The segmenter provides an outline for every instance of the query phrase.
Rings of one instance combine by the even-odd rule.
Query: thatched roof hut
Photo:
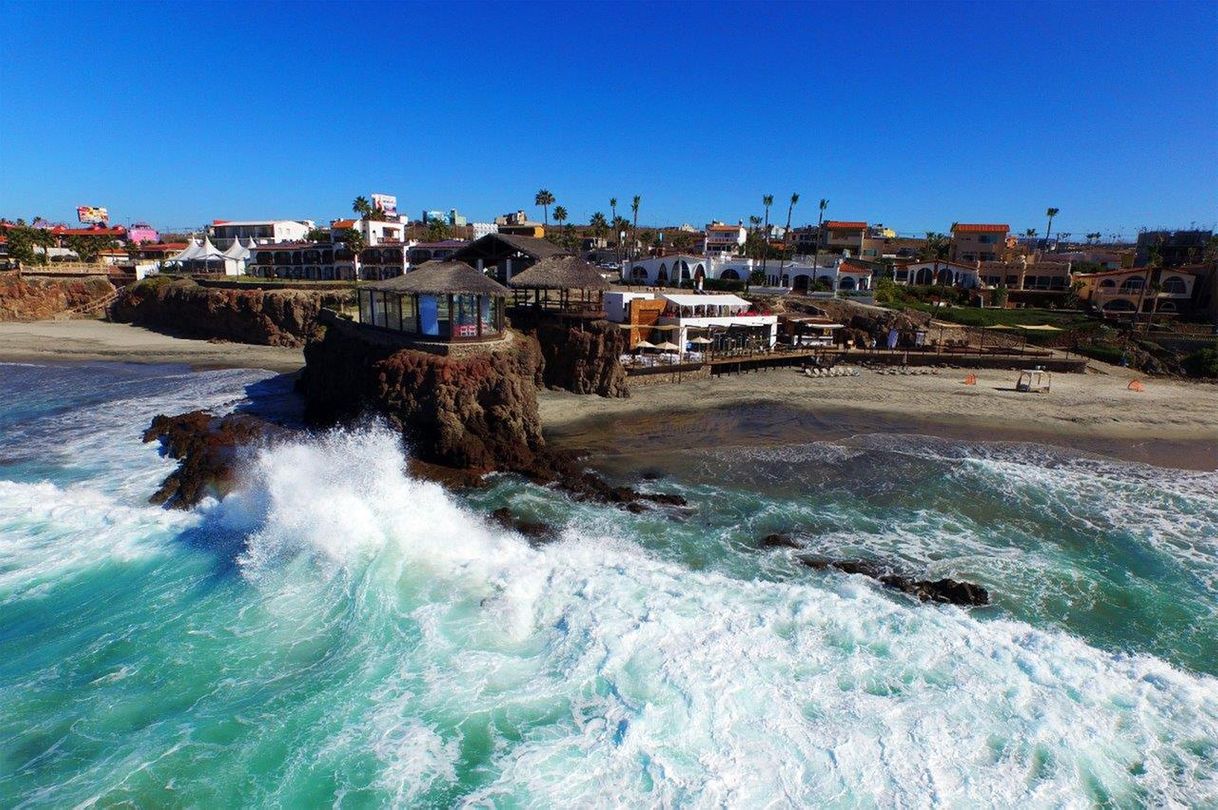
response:
[[[380,291],[429,295],[460,294],[481,294],[495,296],[507,296],[508,290],[500,284],[464,262],[447,260],[426,262],[417,269],[403,275],[372,284],[365,285],[365,289]]]
[[[554,290],[602,290],[609,289],[610,285],[595,267],[576,256],[564,255],[555,255],[543,259],[509,280],[509,287],[520,289],[524,288]]]

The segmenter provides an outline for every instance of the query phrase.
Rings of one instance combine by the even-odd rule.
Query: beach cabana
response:
[[[603,292],[611,287],[595,267],[576,256],[554,255],[543,259],[510,279],[507,284],[513,289],[513,306],[575,314],[588,314],[604,317]]]
[[[360,287],[358,292],[361,324],[410,335],[424,341],[481,341],[501,339],[504,333],[504,304],[508,290],[484,274],[464,263],[452,260],[427,262],[408,274]]]

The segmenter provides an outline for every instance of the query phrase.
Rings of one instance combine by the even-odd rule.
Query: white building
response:
[[[716,221],[706,225],[706,236],[704,242],[704,250],[707,254],[720,253],[738,253],[745,243],[747,236],[747,230],[741,223],[734,226]]]
[[[374,220],[369,219],[344,219],[331,222],[332,239],[334,231],[349,230],[355,230],[362,235],[366,246],[371,247],[386,244],[402,244],[405,240],[406,224],[399,221]]]
[[[700,350],[691,341],[696,338],[710,339],[713,350],[746,347],[769,349],[776,343],[778,316],[757,311],[751,302],[732,294],[669,293],[641,293],[621,291],[611,291],[604,294],[604,305],[608,321],[628,324],[645,339],[650,335],[658,338],[657,342],[671,341],[686,351]],[[650,321],[633,315],[632,304],[637,301],[661,301],[665,303],[657,319]],[[654,307],[647,307],[654,317]]]
[[[974,289],[982,286],[979,269],[976,262],[972,264],[938,260],[897,263],[893,265],[894,282],[899,285],[928,285],[937,284],[954,286],[966,289]]]
[[[219,274],[234,276],[244,274],[251,255],[249,247],[241,242],[240,238],[232,238],[232,244],[223,251],[215,245],[206,235],[201,243],[192,239],[186,248],[167,261],[168,264],[174,264],[184,272]]]
[[[260,243],[274,243],[304,240],[309,232],[315,228],[315,223],[311,220],[273,220],[251,221],[231,221],[215,220],[207,229],[207,235],[211,241],[227,245],[234,239],[253,239]]]

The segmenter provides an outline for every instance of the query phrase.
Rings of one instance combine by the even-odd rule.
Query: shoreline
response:
[[[278,372],[295,372],[304,367],[303,351],[298,348],[276,347],[177,337],[132,325],[85,319],[56,321],[0,322],[0,362],[126,362],[146,364],[185,364],[197,370],[225,368],[263,369]]]
[[[1218,470],[1218,385],[1162,379],[1146,379],[1143,393],[1126,388],[1135,375],[1122,368],[1103,367],[1096,373],[1054,375],[1051,394],[1022,394],[1012,390],[1017,371],[979,370],[976,386],[963,385],[964,370],[941,369],[938,376],[892,376],[863,371],[860,377],[808,379],[790,369],[648,387],[626,400],[610,400],[545,390],[538,395],[546,440],[556,446],[623,462],[699,446],[762,446],[839,440],[866,433],[914,434],[961,441],[1024,442],[1062,447],[1128,461],[1192,470]]]
[[[1020,394],[1013,390],[1015,371],[978,370],[976,386],[963,386],[965,370],[941,369],[938,375],[909,376],[883,375],[864,370],[859,377],[808,379],[790,368],[638,388],[628,400],[546,390],[537,392],[544,437],[553,447],[587,453],[614,465],[635,457],[640,463],[696,445],[753,446],[839,440],[865,433],[909,433],[963,441],[1003,441],[1045,444],[1160,466],[1198,470],[1218,470],[1218,385],[1161,378],[1145,379],[1145,392],[1128,391],[1127,383],[1138,375],[1127,369],[1092,362],[1092,373],[1054,375],[1051,394]],[[136,326],[93,320],[0,322],[0,362],[70,363],[77,362],[121,362],[186,365],[194,369],[253,368],[290,374],[304,367],[303,350],[175,337]]]

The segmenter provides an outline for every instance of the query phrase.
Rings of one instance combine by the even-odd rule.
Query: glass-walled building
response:
[[[500,339],[504,333],[504,303],[508,290],[481,272],[462,262],[427,262],[408,274],[361,287],[358,292],[361,324],[393,331],[425,341],[483,341]]]

